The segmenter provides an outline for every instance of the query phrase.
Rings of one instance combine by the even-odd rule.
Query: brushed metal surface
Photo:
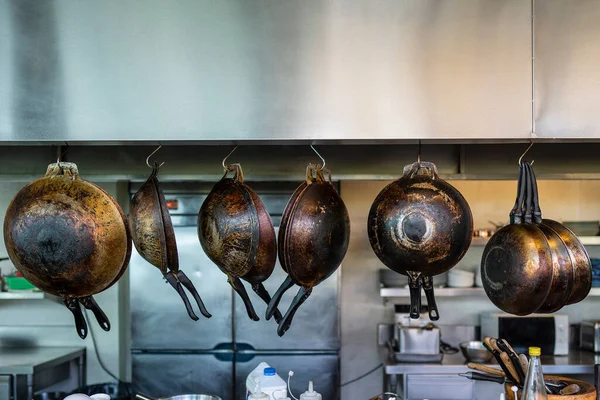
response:
[[[224,274],[214,266],[204,253],[198,240],[195,226],[189,227],[175,227],[175,232],[181,268],[192,281],[212,316],[209,320],[201,316],[197,322],[189,318],[181,299],[174,289],[164,280],[159,270],[144,260],[134,248],[129,266],[131,287],[130,297],[132,340],[132,350],[159,350],[163,349],[196,350],[211,350],[218,344],[232,342],[232,324],[231,319],[232,291]],[[169,393],[173,395],[183,393]],[[188,299],[193,300],[190,294]]]
[[[340,277],[339,268],[334,274],[314,288],[311,295],[297,312],[291,327],[282,338],[277,335],[277,324],[273,319],[266,321],[264,317],[266,305],[251,289],[249,284],[244,283],[254,306],[261,320],[253,321],[249,319],[242,302],[238,297],[234,297],[235,310],[234,314],[236,327],[235,332],[235,342],[251,344],[255,349],[266,350],[322,350],[337,351],[341,348],[340,337],[339,285]],[[283,270],[278,261],[273,274],[264,284],[270,294],[274,294],[287,275]],[[283,297],[278,308],[283,316],[300,287],[294,285]]]
[[[132,381],[136,390],[155,398],[172,396],[184,394],[211,394],[219,396],[224,400],[236,400],[233,395],[233,376],[234,364],[230,361],[220,361],[211,354],[148,354],[138,353],[132,355]]]
[[[360,1],[226,0],[135,1],[105,0],[78,1],[66,0],[0,0],[0,141],[77,141],[182,140],[222,141],[233,140],[359,140],[425,138],[482,139],[529,138],[531,125],[531,14],[529,0],[415,1]]]
[[[600,101],[600,40],[599,27],[597,22],[600,18],[600,2],[592,0],[574,0],[566,2],[559,0],[536,1],[535,18],[535,95],[536,107],[535,114],[536,136],[546,138],[596,138],[600,137],[600,121],[598,117],[598,105]]]

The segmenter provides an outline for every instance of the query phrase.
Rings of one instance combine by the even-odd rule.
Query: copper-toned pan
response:
[[[207,255],[228,277],[228,281],[244,302],[249,317],[254,320],[260,320],[240,279],[246,280],[267,305],[272,299],[262,283],[273,273],[277,255],[277,248],[274,228],[268,212],[259,197],[248,185],[244,184],[242,170],[239,164],[226,165],[225,175],[213,188],[203,203],[199,213],[198,234],[201,245]],[[275,309],[276,321],[281,321],[281,314]],[[228,178],[227,175],[230,171],[234,173],[233,178]]]
[[[130,206],[129,219],[133,241],[137,250],[144,259],[160,270],[163,275],[180,296],[191,319],[199,320],[185,292],[184,287],[189,290],[196,302],[200,311],[205,317],[210,318],[211,314],[207,310],[201,298],[190,279],[179,268],[179,262],[175,234],[164,196],[161,190],[157,177],[159,170],[159,165],[155,163],[149,178],[133,197]]]
[[[300,306],[310,295],[314,286],[326,279],[339,267],[348,249],[350,234],[350,222],[346,206],[330,181],[325,180],[322,167],[309,164],[307,168],[307,179],[296,190],[290,199],[283,214],[279,230],[278,250],[280,263],[288,275],[274,296],[267,309],[267,320],[271,317],[284,292],[295,284],[301,287],[278,327],[278,333],[281,337],[289,328],[296,312]]]
[[[87,334],[87,325],[81,311],[79,303],[93,311],[101,327],[106,330],[110,329],[110,322],[91,296],[104,290],[114,284],[127,267],[131,251],[131,243],[127,224],[122,211],[116,202],[103,190],[96,185],[80,178],[76,164],[61,162],[49,165],[45,177],[32,182],[19,191],[8,207],[4,223],[4,240],[10,259],[27,280],[43,291],[62,297],[66,305],[74,316],[78,333],[83,339]]]

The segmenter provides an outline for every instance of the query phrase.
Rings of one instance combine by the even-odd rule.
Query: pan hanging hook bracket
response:
[[[525,155],[526,155],[533,145],[534,144],[532,140],[530,143],[530,144],[524,152],[519,158],[518,163],[519,166],[521,166],[522,160]],[[534,161],[532,160],[530,163],[530,165],[533,165]]]
[[[225,170],[227,170],[226,161],[235,151],[237,149],[238,145],[235,145],[234,147],[227,155],[222,161],[222,165]]]
[[[159,145],[146,159],[146,163],[149,168],[153,168],[150,164],[150,158],[161,149],[162,145]],[[159,168],[163,166],[165,163],[166,162],[162,162],[159,166]]]
[[[314,147],[313,145],[310,145],[311,148],[317,155],[321,160],[323,164],[322,163],[321,169],[324,169],[326,164],[326,162],[325,160],[321,155]]]
[[[418,140],[418,147],[417,162],[420,167],[421,164],[421,140]]]

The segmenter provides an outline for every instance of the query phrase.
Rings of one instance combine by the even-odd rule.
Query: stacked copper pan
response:
[[[526,162],[521,162],[516,201],[510,213],[510,224],[502,228],[491,237],[484,250],[481,265],[482,282],[487,295],[496,306],[506,312],[517,315],[527,315],[531,313],[551,313],[559,310],[565,305],[577,303],[585,298],[591,289],[592,275],[591,262],[585,248],[574,233],[556,221],[542,218],[539,202],[536,178],[531,165]]]

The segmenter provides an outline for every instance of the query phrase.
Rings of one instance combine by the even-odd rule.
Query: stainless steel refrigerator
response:
[[[227,282],[227,278],[204,254],[197,237],[197,213],[211,186],[200,183],[165,183],[162,188],[171,208],[170,212],[175,229],[181,268],[194,283],[212,317],[193,322],[188,316],[180,297],[163,278],[159,270],[145,261],[134,250],[130,264],[130,304],[132,316],[132,367],[133,383],[138,391],[156,397],[162,397],[187,393],[216,394],[224,400],[239,400],[244,398],[246,377],[262,360],[276,369],[286,381],[290,370],[295,371],[290,385],[296,397],[307,389],[308,380],[314,381],[315,389],[328,399],[339,399],[339,357],[340,341],[339,318],[339,271],[315,288],[312,295],[297,312],[290,330],[282,337],[277,336],[275,320],[264,320],[265,303],[246,285],[255,308],[261,319],[257,322],[249,320],[242,302]],[[249,183],[262,198],[277,228],[283,210],[297,183]],[[278,263],[274,273],[265,283],[267,290],[273,295],[286,276]],[[284,314],[298,288],[287,291],[280,304],[280,310]],[[131,184],[132,195],[140,184]]]

